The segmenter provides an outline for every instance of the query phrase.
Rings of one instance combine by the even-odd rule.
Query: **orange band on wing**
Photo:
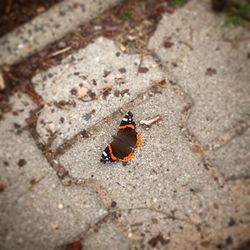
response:
[[[135,129],[135,126],[133,124],[129,124],[127,125],[119,126],[119,129],[123,129],[128,128]]]
[[[109,152],[112,160],[115,160],[113,161],[117,160],[117,157],[115,157],[112,151],[112,148],[110,144],[108,144]]]
[[[132,151],[129,155],[123,158],[122,157],[122,161],[128,161],[133,157],[134,153]]]
[[[138,133],[136,135],[137,142],[136,140],[136,147],[138,147],[142,145],[142,142],[141,135],[142,134]]]

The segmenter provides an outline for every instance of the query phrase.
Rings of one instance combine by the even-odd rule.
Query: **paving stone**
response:
[[[155,62],[151,57],[147,57],[143,62],[142,66],[148,72],[142,73],[138,73],[138,68],[140,61],[140,55],[130,55],[124,54],[114,45],[113,41],[100,37],[93,43],[64,59],[61,64],[50,69],[34,77],[32,81],[37,92],[41,95],[48,105],[40,112],[38,121],[37,130],[43,140],[47,141],[49,129],[53,132],[57,131],[57,136],[52,146],[54,147],[58,146],[66,139],[70,138],[77,133],[93,125],[116,110],[117,108],[134,99],[140,93],[144,91],[155,83],[164,79],[162,72]]]
[[[99,162],[101,154],[106,145],[111,139],[111,135],[115,134],[121,119],[121,116],[116,115],[114,121],[100,124],[89,138],[79,138],[77,142],[64,154],[60,156],[59,160],[74,178],[92,179],[96,181],[102,186],[121,209],[127,209],[139,207],[153,207],[167,211],[174,211],[190,218],[195,221],[206,221],[211,219],[209,211],[215,206],[219,207],[217,214],[217,220],[225,224],[229,215],[231,198],[229,194],[220,189],[215,181],[211,178],[201,162],[193,154],[190,149],[189,144],[183,136],[178,126],[184,104],[179,102],[174,93],[167,84],[160,94],[156,94],[154,97],[144,100],[142,104],[138,105],[131,110],[134,114],[137,122],[143,119],[151,118],[158,114],[162,117],[161,123],[153,125],[149,130],[138,129],[142,132],[143,146],[136,151],[135,156],[127,166],[123,167],[121,163],[109,164],[105,165]]]
[[[172,218],[167,214],[162,213],[156,209],[152,210],[146,209],[137,209],[133,210],[129,210],[120,214],[119,221],[120,226],[130,242],[130,250],[141,249],[176,249],[180,250],[191,249],[212,249],[210,250],[219,249],[222,245],[226,249],[237,249],[237,247],[248,240],[249,236],[249,226],[240,224],[239,220],[235,218],[235,224],[224,225],[217,223],[216,214],[212,224],[195,224],[190,220],[176,216],[176,218],[172,213]]]
[[[247,223],[248,217],[246,209],[242,207],[242,200],[246,196],[237,197],[236,193],[231,193],[220,188],[216,182],[211,178],[201,162],[194,155],[190,150],[189,144],[183,136],[178,126],[182,111],[185,105],[179,101],[171,87],[166,85],[161,94],[157,94],[153,97],[144,97],[142,103],[131,110],[134,114],[136,121],[145,120],[159,114],[163,120],[159,123],[154,125],[148,130],[143,130],[141,126],[137,129],[142,133],[143,146],[136,150],[134,158],[125,167],[120,163],[102,165],[99,161],[102,150],[111,139],[111,135],[115,133],[122,117],[117,114],[112,121],[96,127],[91,137],[78,140],[69,151],[60,157],[59,161],[63,164],[73,177],[81,179],[92,179],[98,182],[107,192],[112,200],[116,202],[119,227],[129,239],[131,249],[141,249],[144,245],[150,249],[149,240],[153,244],[156,237],[160,234],[166,241],[162,240],[166,245],[158,242],[157,247],[164,250],[167,246],[171,249],[184,249],[195,246],[199,249],[214,249],[217,245],[224,244],[227,240],[233,238],[233,242],[227,249],[233,249],[248,238],[249,227]],[[229,226],[232,217],[235,222],[235,226]]]
[[[1,173],[0,178],[2,183],[6,186],[6,190],[10,190],[10,194],[17,193],[20,195],[25,192],[27,192],[28,186],[31,179],[27,179],[27,172],[30,178],[40,178],[44,173],[43,171],[39,173],[37,171],[37,166],[35,169],[34,166],[30,167],[30,163],[34,158],[38,163],[42,159],[38,153],[38,155],[34,154],[36,150],[35,144],[32,138],[28,136],[27,132],[21,130],[26,125],[25,120],[29,115],[30,110],[34,108],[34,106],[29,98],[25,95],[18,94],[10,99],[10,106],[12,106],[12,110],[9,114],[4,115],[2,120],[0,120],[1,142],[0,147],[0,169]],[[27,147],[30,143],[31,147]],[[24,142],[27,144],[24,147]]]
[[[0,65],[5,63],[12,64],[29,55],[41,49],[47,45],[59,39],[78,26],[92,19],[105,10],[119,3],[119,0],[109,0],[103,1],[99,0],[95,1],[87,0],[73,0],[71,1],[64,1],[54,6],[44,13],[38,16],[29,22],[21,26],[14,31],[6,35],[0,39]]]
[[[192,111],[188,123],[188,127],[203,145],[207,145],[233,127],[238,121],[249,120],[250,96],[249,80],[250,78],[250,61],[247,56],[250,48],[249,37],[249,30],[237,26],[224,27],[225,16],[216,14],[211,11],[209,0],[203,1],[193,0],[188,2],[184,7],[177,10],[172,14],[165,14],[158,26],[148,45],[149,48],[154,48],[156,53],[161,59],[170,73],[173,82],[179,84],[182,88],[191,98],[193,102]]]
[[[13,106],[11,113],[6,114],[0,122],[1,143],[0,146],[0,183],[1,187],[0,200],[0,212],[1,216],[0,223],[0,249],[52,249],[58,244],[62,243],[73,235],[80,233],[93,223],[105,215],[106,211],[96,193],[90,189],[78,187],[63,187],[56,175],[36,146],[34,141],[27,131],[16,132],[25,125],[25,118],[27,118],[30,110],[34,107],[28,97],[24,95],[17,95],[10,99]]]
[[[245,179],[250,177],[250,129],[247,129],[243,134],[236,137],[231,141],[222,147],[221,147],[216,150],[209,152],[208,157],[211,163],[215,166],[217,166],[220,171],[225,177],[226,179],[230,180],[234,180],[240,178]]]
[[[93,250],[97,249],[102,250],[110,249],[115,250],[127,250],[129,249],[129,245],[127,240],[116,227],[112,224],[103,224],[98,231],[98,232],[92,234],[88,236],[84,239],[83,248],[84,249],[89,250]]]

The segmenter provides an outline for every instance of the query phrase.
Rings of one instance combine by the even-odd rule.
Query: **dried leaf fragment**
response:
[[[66,250],[81,250],[82,249],[82,245],[80,241],[72,241],[74,242],[67,243],[66,248]]]
[[[51,224],[51,228],[56,231],[57,230],[59,229],[59,225],[57,224]]]
[[[78,94],[79,98],[84,98],[88,93],[89,89],[85,88],[86,87],[82,87],[78,89]]]
[[[146,67],[139,67],[138,69],[138,73],[147,73],[149,69]]]

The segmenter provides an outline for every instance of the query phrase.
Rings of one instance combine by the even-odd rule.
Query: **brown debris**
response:
[[[121,73],[126,73],[126,69],[125,68],[121,68],[117,70]]]
[[[71,95],[76,95],[77,94],[77,90],[74,88],[70,90]]]
[[[142,120],[140,121],[140,125],[145,126],[147,128],[149,128],[154,124],[160,121],[161,120],[161,116],[159,115],[156,116],[147,120]]]
[[[88,96],[92,99],[90,100],[93,100],[97,99],[97,97],[96,93],[91,90],[88,90],[88,94],[87,92]]]
[[[45,11],[54,5],[60,2],[62,0],[45,0],[47,1],[41,0],[30,1],[12,0],[1,0],[0,9],[0,37],[12,31],[19,26],[23,24],[36,17],[40,13]]]
[[[53,103],[57,108],[65,110],[68,110],[69,106],[71,106],[75,107],[76,105],[77,104],[73,101],[66,101],[62,100],[58,102],[56,101],[53,102]]]
[[[197,145],[193,145],[192,148],[192,152],[199,154],[200,154],[204,153],[203,148],[201,146]]]
[[[53,132],[51,130],[47,130],[49,133],[49,135],[47,143],[47,147],[51,147],[51,146],[53,142],[56,138],[57,134],[57,131]]]
[[[122,97],[126,94],[129,94],[129,89],[125,89],[121,91],[120,90],[120,94]]]
[[[67,243],[65,249],[68,250],[82,250],[82,248],[83,250],[82,245],[80,241],[72,241],[74,242]]]
[[[138,69],[138,73],[147,73],[149,69],[146,67],[139,67]]]
[[[165,245],[169,243],[171,241],[168,239],[166,240],[162,235],[160,232],[158,235],[152,238],[148,241],[148,244],[152,247],[156,247],[156,246],[158,242],[162,244],[163,245]]]
[[[25,159],[20,159],[18,162],[18,164],[19,168],[23,167],[27,162]]]
[[[45,175],[43,176],[36,180],[37,179],[32,179],[30,182],[30,187],[29,185],[28,191],[32,191],[35,186],[41,182],[39,181],[42,181],[45,177],[47,175]]]
[[[213,68],[207,68],[206,73],[204,73],[208,76],[211,76],[217,73],[217,70]]]
[[[112,89],[112,86],[106,86],[108,87],[104,87],[102,91],[102,95],[104,100],[106,100],[106,98],[110,93]]]
[[[115,83],[119,85],[124,84],[125,84],[125,81],[123,77],[116,77],[115,79]]]
[[[211,0],[211,6],[213,11],[217,12],[221,12],[225,10],[225,9],[229,7],[230,1],[231,0]]]
[[[106,78],[111,72],[111,71],[104,70],[103,77]],[[96,84],[95,83],[95,85],[96,85]]]
[[[0,183],[0,193],[4,191],[6,187],[3,183]]]
[[[114,91],[114,95],[115,97],[119,97],[120,93],[120,91],[116,89]]]
[[[111,208],[113,208],[117,206],[117,203],[114,201],[112,201],[111,204]]]
[[[166,49],[170,48],[175,44],[169,41],[165,41],[163,44],[163,45]]]

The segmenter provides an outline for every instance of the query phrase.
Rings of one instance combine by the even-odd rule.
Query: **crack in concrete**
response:
[[[243,134],[250,126],[247,122],[243,121],[240,121],[236,124],[230,129],[224,133],[221,137],[217,138],[214,140],[209,144],[206,147],[208,151],[214,151],[229,143],[231,141],[236,137]]]
[[[180,216],[178,216],[174,213],[177,211],[172,211],[168,212],[160,210],[156,208],[144,206],[140,207],[130,208],[117,208],[119,207],[113,208],[109,207],[108,209],[108,213],[102,218],[92,225],[88,225],[87,229],[72,238],[72,240],[83,241],[83,243],[86,237],[99,231],[99,230],[103,224],[110,223],[115,224],[119,230],[119,231],[126,239],[130,244],[135,241],[138,242],[139,240],[134,240],[130,238],[128,233],[128,229],[120,219],[122,217],[122,213],[125,212],[131,213],[131,211],[142,210],[148,210],[154,213],[157,213],[166,216],[166,219],[170,220],[183,222],[195,227],[198,229],[203,225],[206,227],[210,227],[209,226],[206,222],[198,222],[194,221],[189,218],[187,218]],[[139,241],[144,241],[144,239],[140,239]],[[196,231],[199,232],[199,230]]]
[[[229,143],[235,138],[243,134],[250,126],[250,121],[240,121],[227,131],[220,137],[215,139],[211,143],[207,145],[203,145],[197,138],[194,133],[189,130],[188,126],[189,118],[191,114],[192,110],[195,105],[191,97],[187,93],[183,91],[180,85],[179,85],[169,76],[168,82],[176,94],[176,95],[185,105],[181,113],[181,119],[179,123],[179,126],[183,134],[188,140],[190,144],[192,152],[201,159],[202,163],[206,170],[208,170],[210,176],[216,181],[218,185],[222,188],[226,185],[228,181],[239,179],[248,179],[250,176],[243,176],[235,178],[234,177],[226,179],[220,171],[219,171],[217,167],[212,165],[207,157],[208,152],[214,151],[224,146]],[[151,54],[155,59],[161,66],[164,72],[168,72],[165,64],[164,64],[156,53]]]
[[[176,211],[175,210],[168,212],[163,211],[156,208],[150,207],[144,206],[146,207],[141,206],[143,207],[139,207],[124,209],[119,209],[119,211],[125,211],[130,212],[136,210],[147,210],[160,214],[165,215],[167,219],[175,220],[187,223],[191,225],[198,226],[199,226],[205,222],[196,222],[189,218],[182,217],[175,214]],[[187,217],[189,217],[188,215]]]
[[[126,108],[126,110],[132,109],[135,106],[140,104],[145,98],[145,97],[150,98],[154,96],[159,90],[160,89],[164,88],[164,86],[166,83],[165,79],[155,83],[146,90],[141,93],[138,94],[134,99],[120,107],[115,111],[90,127],[81,131],[74,136],[70,139],[65,140],[56,150],[55,148],[55,156],[58,157],[68,151],[74,144],[78,139],[87,138],[91,135],[98,131],[97,129],[100,124],[107,123],[114,119],[115,116],[120,115],[120,111]]]

